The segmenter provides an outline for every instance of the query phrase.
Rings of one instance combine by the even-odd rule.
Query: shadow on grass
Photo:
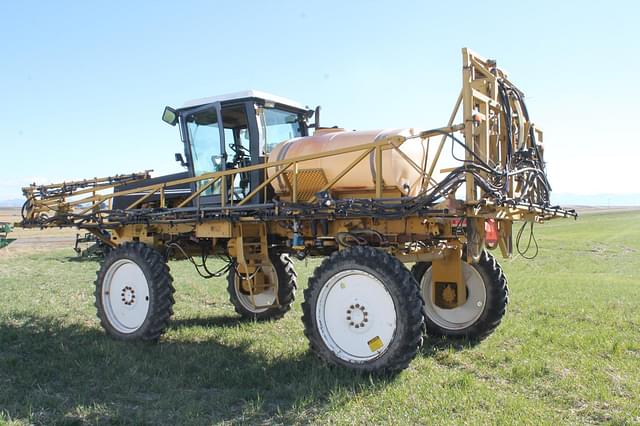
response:
[[[218,316],[214,317],[201,317],[181,319],[172,319],[171,321],[170,328],[177,329],[195,327],[203,327],[207,328],[214,327],[233,327],[251,322],[239,316]]]
[[[442,338],[429,336],[425,338],[421,352],[422,356],[433,356],[440,352],[449,350],[458,351],[473,348],[482,342],[476,340],[463,338],[461,339],[454,339],[443,337]]]
[[[24,316],[0,323],[0,419],[23,419],[30,423],[63,423],[170,424],[222,422],[281,423],[308,422],[330,402],[336,404],[345,398],[331,396],[369,391],[387,383],[392,379],[377,379],[340,369],[327,368],[308,353],[278,357],[268,356],[252,347],[252,341],[241,341],[232,345],[208,336],[200,342],[195,336],[186,341],[165,339],[158,344],[116,342],[105,335],[101,330],[48,318]],[[175,321],[172,327],[209,326],[230,326],[238,322],[234,317]]]

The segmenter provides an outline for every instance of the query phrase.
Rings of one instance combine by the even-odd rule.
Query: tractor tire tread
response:
[[[357,246],[351,248],[335,252],[324,260],[315,270],[304,293],[304,301],[302,305],[303,314],[301,318],[304,325],[304,334],[308,338],[310,351],[323,361],[335,366],[345,366],[361,372],[379,375],[394,375],[406,368],[418,352],[423,343],[424,327],[424,315],[422,298],[413,277],[400,261],[378,249],[366,246]],[[396,296],[397,302],[403,304],[397,308],[399,316],[406,315],[404,319],[408,325],[398,344],[394,347],[389,347],[387,351],[378,361],[384,359],[383,363],[360,364],[350,363],[335,356],[332,351],[327,348],[315,327],[316,317],[315,311],[312,307],[312,299],[317,298],[319,292],[327,277],[335,274],[341,263],[352,262],[360,266],[366,267],[373,271],[380,270],[381,264],[395,279],[393,283],[397,292]]]
[[[491,335],[500,324],[505,314],[508,303],[508,282],[503,270],[493,255],[484,249],[477,264],[482,276],[487,278],[485,285],[487,289],[487,300],[492,302],[485,305],[485,311],[477,322],[463,330],[448,330],[436,324],[426,316],[426,330],[428,335],[436,338],[465,339],[474,342],[479,342]],[[423,275],[432,264],[429,262],[417,262],[410,271],[419,284]]]
[[[96,274],[95,289],[94,294],[95,300],[94,304],[97,310],[97,315],[101,325],[109,335],[118,340],[130,341],[137,340],[152,342],[157,341],[168,327],[173,311],[175,289],[169,267],[164,258],[158,251],[141,242],[127,242],[108,252]],[[119,332],[113,328],[104,312],[101,299],[102,283],[108,269],[112,263],[124,257],[143,262],[137,265],[142,269],[149,283],[151,301],[145,322],[139,329],[132,333],[126,334]]]
[[[295,298],[297,287],[297,274],[292,260],[287,253],[281,254],[270,254],[270,259],[276,271],[278,278],[278,292],[279,306],[273,307],[258,313],[252,312],[244,307],[236,295],[235,280],[235,269],[231,267],[227,279],[227,290],[230,302],[234,307],[235,312],[245,318],[256,321],[267,321],[280,319],[290,310]]]

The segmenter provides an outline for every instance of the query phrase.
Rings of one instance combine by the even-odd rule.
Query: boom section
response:
[[[185,235],[216,240],[238,237],[241,224],[265,224],[268,229],[259,232],[270,236],[270,244],[284,244],[292,251],[323,254],[324,248],[375,242],[395,248],[396,255],[411,258],[413,252],[436,254],[433,248],[458,252],[463,244],[470,256],[477,255],[487,244],[487,238],[507,256],[512,253],[511,232],[513,220],[542,222],[555,217],[576,217],[575,211],[552,206],[544,159],[543,133],[530,119],[523,94],[496,63],[463,48],[462,88],[446,126],[404,135],[395,134],[366,143],[337,149],[156,183],[145,184],[149,172],[42,186],[34,184],[22,189],[26,198],[21,227],[75,227],[89,230],[109,245],[116,246],[124,239],[145,240],[157,245]],[[416,196],[408,196],[385,183],[383,170],[391,166],[383,161],[385,151],[393,151],[417,174],[419,189]],[[334,191],[343,178],[363,162],[369,162],[375,180],[370,190]],[[322,176],[322,170],[309,169],[307,165],[318,159],[337,158],[350,153],[353,159],[329,180]],[[249,172],[261,173],[261,182],[240,198],[234,194],[234,179]],[[408,141],[419,142],[425,154],[421,162],[408,156],[399,149]],[[220,201],[216,204],[202,202],[203,193],[215,185],[220,189]],[[195,188],[181,197],[168,200],[167,193],[174,187]],[[130,201],[126,207],[113,209],[113,199],[126,195]],[[287,189],[273,196],[272,185],[277,179]],[[135,187],[123,190],[118,188],[135,181]],[[257,198],[269,201],[260,203],[249,202]]]

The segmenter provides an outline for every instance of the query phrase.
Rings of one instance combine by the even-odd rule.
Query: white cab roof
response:
[[[306,110],[307,108],[297,102],[275,95],[264,92],[253,90],[247,90],[238,92],[216,96],[203,98],[187,101],[183,106],[183,108],[204,105],[215,102],[222,102],[235,99],[254,98],[264,99],[264,100],[289,106],[300,109]]]

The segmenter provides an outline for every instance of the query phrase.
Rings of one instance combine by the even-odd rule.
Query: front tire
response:
[[[479,261],[473,265],[462,261],[463,274],[467,292],[467,299],[464,305],[451,309],[445,309],[438,307],[433,299],[431,277],[431,262],[420,262],[415,264],[411,271],[414,277],[419,284],[425,304],[426,325],[427,333],[434,337],[444,337],[480,341],[486,338],[498,327],[505,313],[508,300],[508,294],[507,281],[502,269],[493,256],[485,250],[481,254]]]
[[[310,350],[326,362],[359,371],[380,374],[391,374],[405,369],[421,347],[424,322],[422,310],[422,302],[415,280],[401,262],[383,251],[369,247],[359,246],[336,252],[324,261],[314,272],[305,291],[302,318],[310,345]]]
[[[129,242],[109,251],[97,274],[95,285],[95,304],[101,325],[109,335],[118,340],[133,341],[137,340],[148,341],[156,341],[164,332],[173,313],[172,307],[175,302],[173,296],[174,290],[168,266],[160,253],[145,244],[137,242]]]

